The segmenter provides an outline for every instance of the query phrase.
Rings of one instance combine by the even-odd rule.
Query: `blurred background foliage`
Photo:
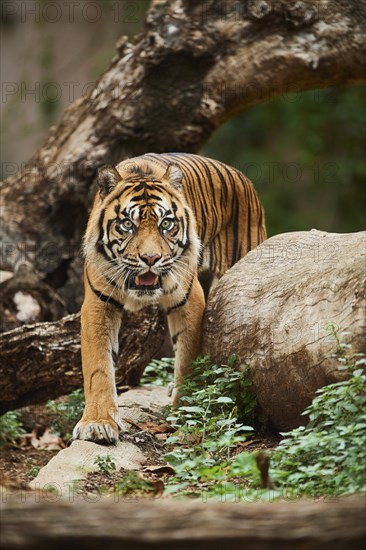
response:
[[[366,124],[366,96],[364,87],[342,87],[325,90],[317,90],[296,94],[283,94],[238,115],[219,128],[200,152],[235,166],[247,174],[253,182],[265,207],[269,235],[290,231],[315,228],[342,233],[365,229]],[[6,86],[1,105],[2,125],[2,157],[1,170],[3,178],[15,172],[46,139],[50,125],[58,123],[66,106],[88,91],[113,58],[117,38],[125,33],[130,39],[142,30],[148,0],[130,1],[122,0],[79,0],[75,5],[72,19],[62,0],[52,1],[53,12],[44,0],[12,0],[12,10],[2,12],[2,53],[3,81]],[[57,2],[61,8],[61,18],[55,8]]]
[[[314,228],[334,232],[351,232],[365,229],[366,180],[366,96],[364,87],[341,87],[329,89],[308,91],[297,94],[286,94],[254,107],[240,114],[219,128],[202,150],[204,155],[213,157],[241,169],[253,181],[266,210],[268,234],[272,235],[288,231],[307,230]]]

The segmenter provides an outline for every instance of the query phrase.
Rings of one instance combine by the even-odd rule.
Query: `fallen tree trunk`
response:
[[[329,502],[300,501],[292,502],[239,504],[203,502],[159,501],[117,502],[111,498],[89,502],[78,499],[74,502],[60,501],[54,493],[40,495],[35,492],[10,497],[4,488],[2,503],[2,550],[47,550],[51,547],[57,550],[71,545],[81,550],[98,549],[168,549],[221,550],[224,544],[232,550],[240,550],[245,547],[257,550],[275,549],[324,550],[343,550],[348,546],[355,550],[362,550],[366,531],[364,516],[364,496],[335,499]]]
[[[334,356],[339,350],[337,339],[350,346],[346,354],[366,352],[365,330],[366,326],[365,250],[366,232],[351,234],[330,234],[313,230],[309,232],[287,233],[270,238],[249,254],[226,273],[212,292],[207,305],[203,331],[205,352],[216,362],[225,363],[230,354],[237,353],[239,366],[249,365],[256,399],[272,425],[280,431],[286,431],[306,422],[301,413],[311,402],[317,388],[347,378],[347,372],[338,370],[339,363]]]
[[[75,389],[83,387],[81,364],[80,343],[80,314],[73,314],[52,323],[40,323],[21,327],[0,336],[0,352],[2,359],[0,370],[0,414],[29,404],[38,403],[64,395]],[[165,317],[150,309],[143,319],[133,315],[126,315],[124,322],[128,323],[129,330],[120,330],[120,353],[116,363],[116,385],[137,385],[145,367],[162,346],[165,333]]]

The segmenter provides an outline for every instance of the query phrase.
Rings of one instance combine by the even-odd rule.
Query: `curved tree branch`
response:
[[[229,0],[222,4],[214,1],[169,0],[154,0],[147,15],[145,32],[131,45],[123,38],[117,43],[117,54],[88,97],[83,97],[70,106],[59,125],[52,128],[45,144],[19,173],[5,181],[3,188],[4,205],[2,219],[4,249],[3,268],[14,271],[19,263],[28,263],[49,284],[58,290],[66,302],[69,311],[76,311],[80,304],[80,287],[74,284],[73,269],[80,275],[80,261],[75,260],[91,197],[96,171],[101,165],[149,151],[162,152],[172,150],[197,151],[219,125],[239,111],[279,94],[342,84],[356,84],[366,81],[366,1],[360,0],[356,5],[345,0],[305,0],[294,3],[290,0],[252,0],[248,2]]]

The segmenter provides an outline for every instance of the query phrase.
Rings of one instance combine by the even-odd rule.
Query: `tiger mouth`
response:
[[[146,290],[150,291],[155,290],[161,288],[161,278],[153,272],[149,271],[143,274],[131,277],[130,281],[129,288],[135,290]]]

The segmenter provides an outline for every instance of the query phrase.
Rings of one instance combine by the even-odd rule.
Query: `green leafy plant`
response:
[[[56,418],[52,425],[53,431],[57,433],[65,439],[70,439],[72,435],[72,431],[75,425],[80,419],[82,415],[85,403],[84,400],[84,395],[82,389],[72,391],[68,396],[67,400],[58,402],[49,400],[46,406],[51,412],[55,413]]]
[[[33,458],[29,458],[26,460],[26,464],[31,468],[27,471],[27,477],[30,479],[34,479],[38,474],[41,468],[37,466],[34,465],[34,461]]]
[[[107,475],[111,473],[116,470],[116,465],[112,458],[109,454],[105,454],[107,455],[98,455],[95,459],[93,463],[97,465],[100,472]]]
[[[17,438],[18,438],[26,433],[23,427],[22,423],[20,419],[20,411],[9,411],[0,417],[0,446],[3,446],[11,444],[14,445]]]
[[[232,423],[231,420],[234,416],[247,423],[254,423],[258,415],[257,403],[252,388],[252,382],[249,369],[245,368],[240,370],[234,367],[237,357],[233,354],[228,359],[227,365],[213,365],[208,357],[199,356],[193,364],[192,373],[186,380],[179,390],[182,404],[179,408],[177,414],[170,418],[177,427],[190,425],[194,427],[198,424],[205,425],[207,431],[217,431],[216,420],[223,426]]]
[[[143,385],[166,386],[173,381],[174,363],[174,358],[163,358],[159,360],[152,360],[149,364],[145,369],[141,381],[142,386]]]
[[[329,325],[336,342],[337,352],[335,358],[339,363],[339,369],[348,373],[347,380],[326,386],[319,390],[311,405],[302,413],[309,416],[309,423],[286,434],[277,449],[271,453],[270,472],[272,489],[261,488],[262,483],[254,452],[240,452],[240,443],[250,433],[252,428],[244,424],[248,417],[254,421],[257,413],[248,373],[241,373],[232,368],[234,357],[229,358],[228,365],[220,366],[210,364],[208,358],[199,358],[195,365],[195,372],[182,389],[182,405],[168,418],[178,430],[167,440],[175,446],[165,455],[165,459],[174,466],[176,473],[168,484],[167,491],[175,496],[186,495],[226,500],[271,500],[285,496],[327,496],[347,494],[366,490],[366,360],[363,354],[348,355],[349,346],[342,342],[334,325]]]
[[[154,484],[146,480],[141,477],[137,471],[131,470],[126,473],[121,480],[114,485],[114,493],[120,497],[128,496],[130,495],[155,493],[155,488]]]
[[[366,358],[361,354],[347,355],[348,345],[342,344],[334,327],[330,327],[336,338],[340,369],[350,372],[347,380],[326,386],[317,391],[317,395],[310,406],[302,413],[308,415],[310,420],[306,427],[300,427],[285,434],[285,438],[274,453],[271,462],[273,479],[278,486],[284,488],[289,494],[300,495],[305,494],[314,496],[346,494],[366,490],[366,375],[365,370]]]
[[[227,365],[215,365],[206,357],[200,357],[194,362],[192,374],[180,389],[182,405],[167,418],[177,430],[173,436],[168,439],[167,443],[174,443],[174,447],[164,458],[174,466],[176,474],[171,482],[170,492],[178,494],[195,494],[215,482],[224,482],[227,478],[230,461],[239,443],[244,441],[253,431],[253,427],[247,424],[249,418],[251,422],[255,420],[256,402],[253,394],[248,370],[240,371],[234,368],[236,357],[231,355]]]
[[[36,466],[35,466],[33,467],[32,467],[28,470],[27,475],[29,479],[33,479],[36,478],[41,468]]]

